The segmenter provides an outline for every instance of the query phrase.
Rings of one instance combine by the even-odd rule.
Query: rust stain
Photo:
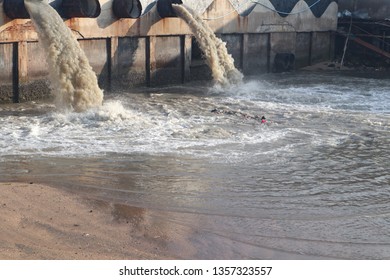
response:
[[[237,18],[237,22],[238,28],[241,32],[248,32],[248,17],[246,17],[238,16]]]
[[[35,40],[37,36],[37,34],[34,27],[32,22],[30,21],[20,23],[20,20],[15,20],[7,24],[11,24],[10,25],[0,32],[0,39],[6,41],[17,41],[29,39]]]
[[[82,32],[79,30],[82,30],[80,26],[80,22],[78,18],[71,18],[65,21],[65,25],[68,26],[69,30],[70,28],[72,32],[77,38],[84,38],[84,36]]]
[[[23,32],[34,31],[34,27],[31,21],[30,21],[23,24],[15,24],[10,26],[1,32]]]
[[[70,29],[77,30],[78,26],[78,23],[76,18],[71,18],[66,21],[65,22],[66,24]]]
[[[165,18],[161,21],[162,25],[162,30],[163,32],[161,33],[165,34],[169,28],[169,25],[167,21],[169,19]]]
[[[140,36],[141,32],[141,22],[138,18],[137,21],[135,23],[137,32],[137,36]]]

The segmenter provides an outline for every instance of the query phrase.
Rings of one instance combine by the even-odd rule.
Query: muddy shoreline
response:
[[[149,233],[139,231],[136,221],[140,222],[139,218],[143,209],[118,205],[114,205],[100,201],[96,201],[44,185],[25,183],[0,183],[1,194],[0,203],[0,220],[2,225],[0,229],[0,259],[10,259],[14,260],[29,259],[144,259],[168,259],[177,258],[177,256],[167,255],[162,252],[159,244],[161,237],[154,234],[154,229],[150,229]],[[136,237],[142,235],[142,239]]]
[[[203,230],[199,224],[206,218],[201,215],[186,213],[178,213],[161,210],[136,207],[125,204],[118,204],[95,199],[46,185],[31,183],[0,183],[1,196],[0,201],[0,221],[2,225],[0,229],[0,260],[174,260],[201,259],[205,260],[226,259],[248,259],[254,249],[259,259],[328,259],[323,257],[297,254],[281,250],[276,250],[269,247],[259,247],[253,244],[239,242],[233,238],[228,238],[222,234]]]

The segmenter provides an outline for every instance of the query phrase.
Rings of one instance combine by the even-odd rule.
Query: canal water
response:
[[[131,89],[124,92],[106,93],[103,107],[80,113],[65,113],[57,110],[50,100],[46,101],[0,105],[0,181],[21,181],[48,184],[113,204],[120,204],[118,214],[136,223],[143,234],[133,233],[141,238],[154,229],[156,239],[164,237],[163,249],[179,258],[218,259],[228,258],[243,259],[259,258],[270,259],[390,259],[390,78],[337,72],[299,72],[282,74],[267,74],[254,78],[247,77],[243,84],[226,89],[214,87],[203,82],[159,88]],[[135,219],[134,212],[124,209],[141,209],[139,219]],[[266,116],[266,124],[260,122],[260,116]]]

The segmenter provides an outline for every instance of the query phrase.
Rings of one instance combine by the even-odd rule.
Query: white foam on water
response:
[[[301,82],[302,77],[297,78],[297,82],[282,75],[280,80],[273,78],[268,80],[269,75],[264,75],[263,80],[249,80],[242,84],[238,85],[233,85],[222,90],[216,89],[212,89],[212,93],[221,93],[238,102],[248,101],[257,103],[264,102],[275,108],[278,106],[288,108],[294,107],[298,110],[315,111],[352,111],[359,112],[364,111],[372,113],[390,113],[390,96],[388,93],[388,83],[370,79],[342,78],[337,82],[328,84],[321,81],[317,81],[315,77],[310,83]],[[303,73],[309,75],[311,74]]]
[[[333,108],[326,102],[319,103],[309,95],[307,100],[300,100],[302,94],[321,89],[316,85],[308,85],[306,89],[300,85],[287,90],[282,87],[277,88],[273,81],[250,81],[240,86],[216,94],[209,92],[191,94],[191,88],[180,87],[180,95],[175,88],[173,94],[166,92],[147,95],[124,93],[111,96],[98,108],[93,108],[80,113],[55,111],[50,104],[32,108],[22,105],[16,107],[2,106],[0,125],[2,129],[0,147],[2,155],[32,155],[85,157],[113,153],[131,154],[135,153],[160,154],[168,153],[189,156],[210,158],[214,161],[243,161],[262,155],[283,156],[283,153],[293,153],[295,149],[306,150],[301,147],[336,146],[361,128],[355,128],[356,123],[376,131],[384,131],[389,129],[389,122],[385,115],[368,112]],[[344,97],[330,89],[327,94],[324,86],[324,99],[338,98],[339,101],[345,98],[352,98],[354,94],[346,92]],[[265,115],[268,121],[266,125],[262,125],[253,115]],[[211,112],[215,108],[222,108],[226,112],[220,114]]]
[[[0,145],[3,155],[30,155],[39,154],[47,156],[71,156],[80,157],[98,155],[109,153],[146,153],[150,154],[173,153],[206,157],[214,157],[220,159],[231,157],[231,144],[238,148],[237,152],[243,161],[243,155],[249,155],[250,151],[245,150],[245,146],[263,142],[271,142],[283,135],[260,126],[260,124],[248,124],[244,122],[232,123],[230,119],[223,116],[216,116],[206,111],[197,115],[184,115],[178,110],[173,109],[176,105],[159,104],[162,106],[138,108],[128,108],[118,99],[106,101],[100,108],[95,108],[79,113],[53,111],[42,115],[22,116],[10,116],[0,121],[4,132],[0,141]]]
[[[61,172],[64,165],[64,185],[82,188],[89,192],[97,189],[96,195],[106,199],[116,199],[132,205],[177,212],[177,221],[187,221],[188,213],[202,213],[202,229],[207,230],[222,229],[234,241],[238,236],[246,244],[272,244],[276,250],[285,249],[300,253],[300,247],[315,248],[319,256],[360,257],[374,258],[379,256],[389,258],[382,245],[390,241],[380,231],[387,222],[382,217],[388,217],[389,141],[390,115],[365,108],[355,110],[334,108],[323,100],[346,101],[363,92],[370,92],[365,101],[370,105],[371,96],[380,95],[384,87],[352,91],[352,85],[345,85],[351,92],[324,87],[307,79],[307,88],[296,77],[286,78],[279,83],[274,81],[282,76],[270,76],[275,79],[257,85],[252,82],[238,93],[239,97],[228,91],[216,94],[193,92],[190,86],[170,94],[164,89],[157,89],[159,93],[150,95],[123,93],[108,98],[101,107],[78,113],[55,112],[50,104],[36,108],[27,104],[0,106],[0,163],[4,174],[10,173],[18,178],[44,177],[51,164],[59,164],[50,171]],[[253,114],[264,113],[269,120],[269,125],[261,125],[252,118],[247,119],[233,112]],[[301,98],[301,93],[313,91],[324,94],[318,102],[314,94],[306,100]],[[228,113],[215,114],[212,108],[225,108]],[[367,79],[361,84],[354,80],[357,88],[365,85]],[[224,220],[215,225],[216,215]],[[353,244],[347,240],[350,235],[355,240]],[[27,159],[20,157],[11,155],[28,155]],[[329,254],[329,244],[333,246],[333,251]],[[55,156],[53,161],[44,156]],[[337,73],[333,79],[340,81]],[[255,234],[244,235],[249,230]],[[38,161],[28,157],[38,157]],[[262,86],[268,83],[273,87]]]

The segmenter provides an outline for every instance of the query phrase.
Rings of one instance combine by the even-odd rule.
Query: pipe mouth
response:
[[[48,4],[55,9],[62,18],[71,18],[76,17],[91,18],[95,18],[99,16],[101,12],[101,8],[100,4],[98,0],[56,0]],[[31,18],[24,4],[24,0],[4,0],[3,6],[6,16],[12,19],[27,19]]]
[[[100,4],[98,0],[62,0],[62,2],[60,10],[60,15],[64,18],[72,18],[76,17],[87,18],[95,18],[99,16],[101,12],[101,8]]]
[[[295,59],[295,55],[292,53],[277,53],[275,56],[274,61],[273,72],[279,73],[292,71],[294,69]]]
[[[6,16],[10,18],[11,19],[27,19],[31,18],[24,4],[24,0],[4,0],[3,3],[4,13],[5,11]]]
[[[161,18],[172,17],[177,17],[177,16],[172,6],[172,4],[183,4],[182,0],[158,0],[157,3],[157,11]]]
[[[141,16],[142,10],[142,5],[139,0],[114,0],[113,3],[113,7],[112,7],[114,15],[118,18],[138,18]]]

